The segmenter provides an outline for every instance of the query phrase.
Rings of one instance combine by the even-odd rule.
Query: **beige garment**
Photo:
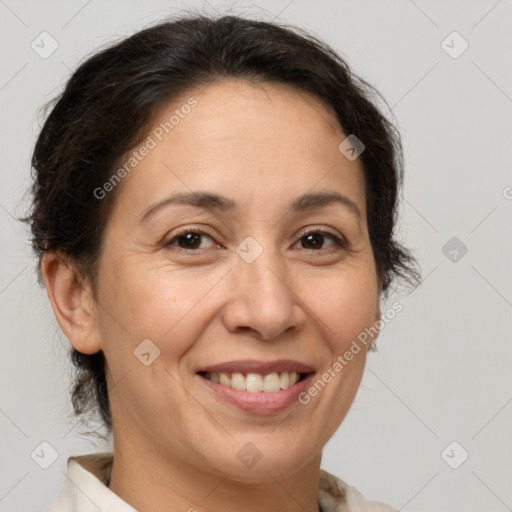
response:
[[[138,512],[107,487],[110,477],[113,460],[113,453],[101,453],[69,457],[67,464],[67,477],[58,496],[45,512]],[[365,500],[358,490],[324,470],[320,470],[319,493],[319,503],[323,512],[398,512],[398,510],[384,503]]]

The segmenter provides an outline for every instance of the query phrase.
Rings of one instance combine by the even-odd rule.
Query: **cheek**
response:
[[[101,307],[102,338],[105,343],[125,343],[128,337],[133,348],[146,338],[151,339],[161,350],[178,356],[186,351],[191,340],[196,339],[214,316],[225,297],[220,297],[226,285],[222,281],[225,271],[221,269],[214,273],[211,269],[172,269],[145,265],[130,258],[112,258],[117,264],[102,269],[103,275],[108,277],[102,282]],[[360,259],[348,261],[337,270],[316,269],[313,273],[295,269],[295,274],[290,274],[294,289],[302,303],[320,320],[319,326],[325,325],[325,334],[337,350],[357,337],[359,333],[375,322],[378,301],[376,277],[370,255],[364,254]]]
[[[357,270],[353,269],[340,272],[336,277],[332,276],[321,283],[317,283],[317,291],[313,296],[309,295],[308,303],[322,321],[328,328],[327,335],[331,341],[331,348],[340,351],[350,344],[367,328],[373,325],[377,319],[378,307],[378,289],[374,273],[366,269]]]
[[[207,315],[205,308],[215,292],[214,288],[220,277],[211,275],[211,270],[208,274],[194,273],[188,271],[166,270],[138,265],[121,265],[111,273],[111,282],[104,292],[104,301],[112,315],[103,315],[103,319],[106,324],[104,331],[109,334],[107,342],[113,337],[112,327],[124,340],[127,336],[135,346],[146,338],[151,339],[162,352],[183,353],[187,348],[190,339],[194,339],[195,330],[199,330]]]

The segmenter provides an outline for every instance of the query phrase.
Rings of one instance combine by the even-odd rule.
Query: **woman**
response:
[[[32,211],[24,220],[30,223],[41,275],[59,325],[70,342],[77,378],[72,396],[77,417],[97,408],[113,439],[113,453],[70,457],[65,485],[49,511],[221,510],[396,511],[381,502],[368,502],[354,487],[320,469],[323,447],[339,427],[354,400],[366,362],[382,324],[380,305],[395,278],[418,282],[414,259],[393,237],[402,167],[399,135],[370,99],[377,91],[352,74],[346,63],[322,42],[298,29],[231,16],[216,18],[188,15],[144,30],[92,56],[77,69],[53,107],[38,138],[32,160],[34,175]]]

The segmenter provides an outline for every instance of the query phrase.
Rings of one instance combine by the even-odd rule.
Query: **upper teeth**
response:
[[[247,376],[241,373],[228,374],[221,372],[207,372],[205,377],[214,382],[240,390],[246,390],[250,392],[276,392],[282,389],[286,389],[299,381],[299,373],[295,372],[289,372],[273,373],[264,375],[255,373],[248,373]]]

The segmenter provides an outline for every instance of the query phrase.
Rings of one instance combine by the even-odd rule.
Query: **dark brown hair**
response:
[[[412,285],[420,282],[415,260],[408,251],[395,240],[395,226],[403,169],[402,149],[398,129],[380,112],[376,101],[383,98],[370,84],[353,74],[346,62],[329,46],[316,37],[296,27],[232,16],[214,18],[195,14],[183,14],[178,18],[147,28],[98,52],[83,62],[70,77],[63,92],[50,103],[51,110],[39,134],[32,156],[32,202],[30,214],[21,219],[30,225],[33,249],[38,257],[38,275],[41,283],[40,264],[42,255],[47,251],[59,251],[76,264],[77,276],[88,279],[94,292],[97,282],[96,263],[102,241],[102,234],[118,191],[118,186],[101,201],[92,192],[107,182],[123,157],[143,139],[156,115],[177,96],[196,86],[205,86],[225,77],[234,77],[262,83],[282,83],[316,96],[333,110],[345,134],[355,135],[366,147],[361,155],[366,181],[367,220],[379,284],[385,297],[395,278]],[[103,351],[88,356],[71,348],[71,359],[77,370],[71,399],[76,416],[98,410],[109,433],[112,429]]]

